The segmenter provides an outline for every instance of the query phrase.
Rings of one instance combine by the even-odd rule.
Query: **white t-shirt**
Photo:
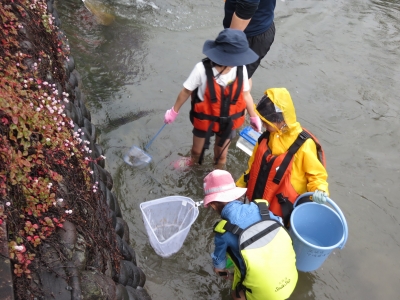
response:
[[[203,101],[206,88],[207,80],[205,69],[203,62],[198,62],[195,66],[191,73],[183,85],[187,90],[194,91],[199,86],[198,94],[199,98]],[[220,75],[216,80],[219,85],[226,86],[232,83],[236,79],[237,67],[232,67],[228,73]],[[250,87],[249,86],[248,75],[247,71],[246,66],[243,66],[243,92],[249,91]],[[213,66],[212,68],[213,73],[215,77],[219,73]]]

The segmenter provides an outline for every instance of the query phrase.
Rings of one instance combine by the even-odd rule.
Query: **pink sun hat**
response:
[[[209,202],[230,202],[235,200],[239,198],[244,195],[247,190],[247,188],[236,187],[235,182],[232,176],[229,172],[222,170],[217,169],[208,174],[204,179],[204,191],[205,195],[204,202],[204,207],[208,207]]]

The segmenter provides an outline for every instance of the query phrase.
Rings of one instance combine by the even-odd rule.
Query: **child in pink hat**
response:
[[[235,182],[231,174],[226,171],[217,169],[208,174],[204,179],[204,194],[205,192],[204,204],[205,208],[211,206],[217,213],[221,215],[221,218],[227,220],[232,224],[244,229],[261,220],[260,210],[254,202],[245,205],[240,199],[246,192],[246,188],[236,187]],[[230,278],[226,265],[227,261],[227,252],[236,265],[233,281],[232,290],[232,295],[233,299],[237,299],[235,289],[237,284],[240,280],[242,274],[244,274],[245,266],[239,252],[238,237],[230,232],[226,232],[222,234],[216,232],[214,240],[215,246],[214,252],[211,255],[213,261],[214,271],[221,276],[224,275],[226,279]],[[270,217],[275,220],[281,222],[281,219],[270,212]],[[244,298],[243,290],[240,294],[242,300]]]

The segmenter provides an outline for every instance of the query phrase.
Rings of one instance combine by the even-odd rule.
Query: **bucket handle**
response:
[[[326,199],[327,201],[334,209],[338,214],[341,220],[344,227],[344,236],[343,243],[337,248],[342,249],[343,249],[347,241],[348,237],[348,227],[346,219],[341,210],[336,204],[333,200],[328,197]],[[300,199],[304,197],[308,197],[313,195],[313,192],[308,192],[301,194],[296,200],[293,205],[293,208],[295,208],[297,203]]]

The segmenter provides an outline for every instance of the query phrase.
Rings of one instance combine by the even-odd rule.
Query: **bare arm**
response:
[[[250,91],[243,92],[244,94],[244,99],[246,103],[246,107],[248,114],[249,112],[250,117],[256,117],[257,115],[254,110],[254,102],[252,97],[250,93]]]
[[[234,29],[238,29],[239,30],[244,31],[248,25],[251,19],[251,18],[246,20],[244,19],[239,18],[236,14],[235,12],[232,17],[230,28]]]
[[[190,95],[191,95],[192,91],[189,90],[185,88],[183,88],[179,94],[173,108],[175,112],[179,112],[180,109],[185,102],[186,102]]]

